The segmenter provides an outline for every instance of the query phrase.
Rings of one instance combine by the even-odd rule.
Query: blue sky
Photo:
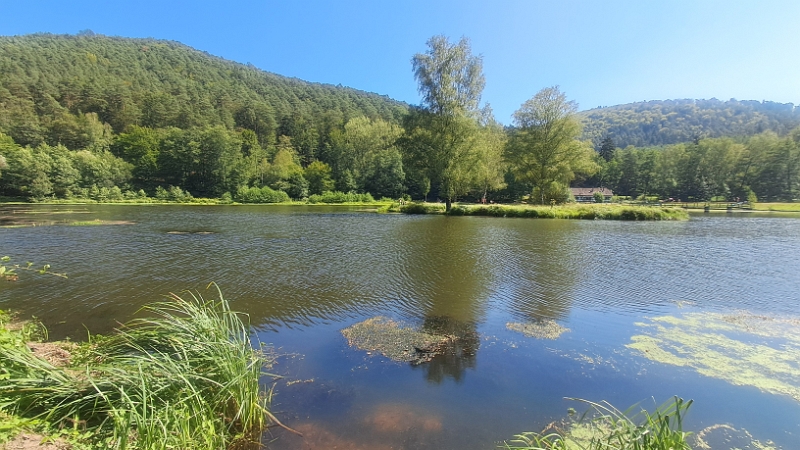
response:
[[[345,85],[415,104],[420,100],[409,62],[413,54],[426,51],[425,43],[432,35],[443,34],[456,41],[464,35],[471,40],[473,53],[483,55],[486,84],[482,100],[491,104],[499,121],[510,124],[512,112],[543,87],[557,85],[583,109],[640,101],[682,98],[707,98],[773,101],[800,104],[800,1],[633,0],[487,1],[470,0],[340,1],[209,1],[205,0],[179,1],[0,0],[0,35],[15,35],[42,32],[74,34],[86,28],[107,35],[175,40],[226,59],[254,65],[265,70],[310,81]]]

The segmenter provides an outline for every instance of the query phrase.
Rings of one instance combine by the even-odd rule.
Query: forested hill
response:
[[[747,101],[697,100],[686,99],[642,102],[592,109],[580,113],[584,126],[584,139],[591,139],[598,149],[602,140],[609,136],[616,147],[624,148],[630,145],[638,147],[658,146],[692,141],[702,138],[748,136],[767,131],[773,131],[780,135],[784,135],[800,124],[800,107],[795,108],[791,103],[785,104],[770,102]]]
[[[62,144],[72,149],[85,148],[86,120],[96,120],[110,125],[114,133],[121,133],[131,125],[159,128],[174,127],[185,129],[218,126],[253,130],[263,145],[270,145],[280,134],[291,137],[300,151],[318,147],[328,131],[354,117],[363,116],[395,122],[407,110],[407,105],[379,95],[344,87],[307,82],[262,71],[252,66],[228,61],[171,41],[111,37],[90,34],[77,36],[44,34],[0,38],[0,130],[20,145]]]

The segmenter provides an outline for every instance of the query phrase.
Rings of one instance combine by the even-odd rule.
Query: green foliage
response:
[[[747,201],[752,209],[758,202],[758,199],[756,195],[752,190],[748,190],[747,195]]]
[[[599,192],[595,192],[593,196],[595,204],[596,203],[603,203],[604,201],[604,196],[601,192],[597,191]]]
[[[345,193],[338,191],[328,191],[321,194],[315,194],[308,197],[308,202],[312,204],[321,203],[371,203],[375,201],[370,193],[362,194],[355,193],[353,192]]]
[[[444,115],[449,116],[460,115],[478,110],[481,95],[486,82],[482,70],[482,57],[472,55],[469,40],[463,37],[457,44],[450,43],[447,37],[439,35],[431,38],[427,41],[428,51],[423,54],[417,54],[411,59],[415,77],[418,83],[418,89],[428,110],[435,115]]]
[[[572,399],[588,404],[590,408],[565,431],[558,430],[550,433],[524,433],[499,447],[508,450],[688,450],[692,450],[686,439],[691,434],[683,431],[683,423],[685,416],[693,401],[685,401],[677,396],[657,408],[652,413],[635,405],[624,411],[618,409],[606,402],[598,403],[577,399]]]
[[[331,191],[335,186],[334,182],[331,176],[331,170],[330,166],[320,161],[314,161],[306,167],[303,173],[304,178],[308,181],[308,190],[311,195],[320,194],[327,191]]]
[[[256,187],[241,187],[237,190],[235,198],[237,202],[244,203],[274,203],[289,202],[290,200],[289,195],[282,191],[276,191],[266,186],[260,188]]]
[[[66,197],[67,190],[102,186],[153,190],[157,184],[172,185],[201,196],[216,196],[242,185],[264,185],[289,191],[288,187],[273,185],[290,179],[290,173],[266,181],[271,158],[280,150],[281,135],[293,142],[299,163],[312,164],[330,145],[332,134],[341,131],[347,117],[364,117],[396,124],[407,108],[403,104],[378,95],[341,87],[308,83],[217,58],[174,42],[145,39],[112,38],[100,35],[62,36],[43,34],[18,37],[0,37],[0,133],[8,134],[10,143],[19,146],[63,148],[55,159],[52,149],[6,151],[7,140],[0,138],[0,155],[9,165],[1,165],[0,191],[7,195],[31,197]],[[295,175],[291,195],[306,197],[304,182]],[[72,153],[87,150],[80,165]]]
[[[7,332],[14,340],[0,340],[0,355],[4,362],[0,379],[0,403],[5,411],[18,417],[42,420],[54,426],[82,423],[95,441],[112,448],[164,449],[169,448],[226,448],[233,441],[264,428],[269,414],[266,397],[259,384],[267,358],[251,348],[249,327],[221,296],[214,301],[192,294],[188,300],[174,295],[171,300],[150,305],[146,309],[150,317],[133,320],[115,335],[105,338],[95,338],[74,357],[70,368],[56,367],[34,355],[17,334]]]
[[[483,205],[461,205],[455,206],[447,213],[451,215],[489,216],[494,217],[578,219],[591,220],[629,220],[633,221],[688,220],[688,214],[685,210],[678,208],[669,208],[604,204],[590,204],[588,205],[539,206]],[[431,203],[410,203],[399,207],[400,212],[408,214],[432,214],[445,212],[443,205]]]
[[[581,125],[576,116],[577,106],[574,102],[566,100],[566,96],[556,86],[540,90],[533,98],[524,103],[514,114],[515,128],[511,135],[507,151],[507,157],[511,164],[513,173],[517,179],[532,184],[536,190],[531,197],[539,204],[548,204],[552,199],[559,203],[566,200],[561,194],[578,173],[592,174],[597,168],[593,160],[591,148],[584,142],[578,141],[581,131]]]
[[[760,134],[738,141],[728,138],[701,139],[694,143],[673,145],[661,148],[639,148],[631,147],[616,150],[613,157],[603,168],[603,181],[618,194],[636,197],[643,195],[656,195],[662,198],[672,198],[687,201],[709,201],[713,198],[721,198],[731,201],[746,199],[750,191],[756,192],[759,197],[772,201],[793,201],[800,190],[800,127],[788,136],[782,137],[770,132]]]
[[[50,264],[44,264],[41,268],[35,267],[33,262],[28,262],[24,265],[16,264],[12,264],[10,256],[0,257],[0,279],[8,281],[15,281],[18,279],[19,275],[18,271],[36,272],[40,274],[47,274],[63,278],[67,278],[67,274],[63,273],[52,272]],[[3,325],[4,316],[0,312],[0,325]]]
[[[468,39],[463,38],[456,44],[451,44],[445,36],[435,36],[427,42],[428,50],[425,54],[416,54],[412,59],[412,65],[425,108],[411,113],[406,123],[407,136],[403,141],[403,146],[410,164],[425,175],[428,180],[438,186],[439,195],[446,199],[447,210],[455,199],[469,191],[475,183],[475,168],[481,157],[480,127],[478,122],[480,97],[485,84],[481,57],[472,55]]]
[[[769,131],[784,135],[800,124],[800,112],[790,104],[783,104],[766,101],[721,101],[716,99],[704,100],[683,99],[679,100],[649,101],[593,109],[578,113],[584,125],[582,138],[592,141],[598,149],[602,148],[604,138],[611,136],[617,147],[624,148],[628,146],[645,147],[668,145],[695,141],[704,138],[747,136]]]
[[[400,206],[399,211],[406,214],[422,214],[441,213],[445,212],[445,205],[437,203],[434,204],[430,203],[408,203],[408,204]]]

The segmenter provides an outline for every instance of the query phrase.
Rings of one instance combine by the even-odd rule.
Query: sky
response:
[[[87,29],[99,34],[174,40],[225,59],[252,64],[263,70],[309,81],[342,85],[380,94],[415,105],[421,102],[411,67],[412,56],[426,51],[426,41],[434,35],[445,35],[453,42],[467,36],[473,53],[482,57],[486,85],[481,99],[492,106],[497,120],[510,125],[513,112],[542,88],[557,85],[581,110],[641,101],[690,98],[707,98],[769,101],[800,104],[800,1],[794,0],[426,0],[279,1],[205,0],[185,1],[0,0],[0,35],[20,35],[34,33],[74,34]]]

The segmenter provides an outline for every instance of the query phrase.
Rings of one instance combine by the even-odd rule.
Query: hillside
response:
[[[749,136],[765,131],[773,131],[780,135],[784,135],[800,124],[800,107],[796,108],[791,104],[768,102],[728,100],[722,101],[716,99],[704,100],[685,99],[641,102],[587,110],[580,113],[584,126],[584,138],[592,140],[598,150],[602,140],[607,136],[612,138],[616,147],[624,148],[630,145],[638,147],[659,146],[692,141],[702,138]]]
[[[85,128],[86,113],[96,113],[99,122],[109,124],[114,133],[121,133],[132,125],[154,128],[205,128],[221,125],[229,129],[239,128],[254,130],[263,146],[274,143],[277,136],[284,135],[296,138],[298,146],[318,147],[325,139],[327,130],[345,123],[350,117],[363,116],[396,122],[406,109],[406,105],[383,96],[344,87],[311,83],[266,72],[249,65],[244,65],[218,58],[176,42],[148,39],[135,39],[102,36],[38,34],[18,37],[0,37],[0,130],[21,145],[62,144],[72,149],[85,147],[87,139],[81,139],[81,128]],[[315,130],[310,139],[307,134],[310,129]]]

